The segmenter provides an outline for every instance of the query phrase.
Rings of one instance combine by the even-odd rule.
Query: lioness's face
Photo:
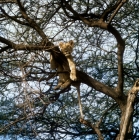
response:
[[[70,56],[73,50],[73,46],[74,44],[72,40],[66,43],[62,43],[62,42],[59,44],[61,51],[66,57]]]
[[[72,47],[69,45],[71,44],[65,43],[61,49],[61,52],[67,57],[71,55],[72,51]]]

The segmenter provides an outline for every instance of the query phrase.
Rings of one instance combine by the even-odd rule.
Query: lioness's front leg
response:
[[[78,80],[77,79],[76,74],[71,72],[70,75],[70,79],[74,81]]]
[[[76,74],[76,67],[75,63],[74,63],[72,58],[70,57],[71,58],[67,58],[71,72],[70,73],[70,79],[74,81],[78,80],[77,79]]]

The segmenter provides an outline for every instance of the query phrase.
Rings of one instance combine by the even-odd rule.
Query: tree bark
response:
[[[132,118],[134,109],[134,105],[135,99],[139,90],[139,78],[135,83],[131,90],[129,91],[127,101],[126,107],[124,112],[124,108],[123,110],[121,124],[121,128],[120,133],[116,140],[123,140],[127,139],[128,134],[132,133]],[[130,139],[132,139],[132,136],[129,137],[131,138],[128,137]]]

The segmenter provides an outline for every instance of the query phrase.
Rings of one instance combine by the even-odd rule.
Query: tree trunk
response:
[[[132,126],[133,125],[132,120],[133,113],[134,109],[134,105],[135,99],[139,90],[139,78],[135,83],[132,89],[129,91],[127,101],[126,107],[123,107],[122,110],[122,115],[121,119],[120,132],[116,139],[117,140],[131,140],[133,135],[133,131]]]

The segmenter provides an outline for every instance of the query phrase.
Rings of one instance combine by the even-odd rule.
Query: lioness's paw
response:
[[[77,79],[76,75],[72,73],[70,75],[70,79],[74,81],[78,80]]]

